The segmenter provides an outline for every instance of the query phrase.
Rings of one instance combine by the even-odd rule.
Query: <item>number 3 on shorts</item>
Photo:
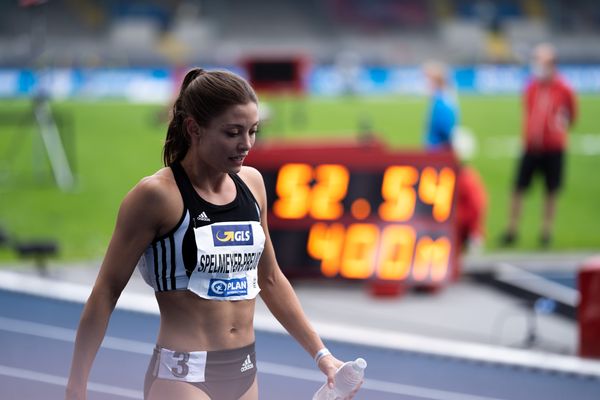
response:
[[[184,378],[188,375],[189,371],[189,367],[187,363],[190,357],[190,354],[185,352],[173,352],[173,358],[177,360],[177,367],[171,368],[171,371],[175,377],[180,378]]]

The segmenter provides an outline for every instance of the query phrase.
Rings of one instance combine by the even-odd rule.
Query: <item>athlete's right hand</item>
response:
[[[318,364],[319,369],[327,376],[327,385],[331,388],[333,388],[334,384],[335,375],[337,371],[344,363],[336,358],[332,354],[322,357]],[[349,396],[341,400],[351,400],[356,394],[362,385],[363,382],[361,381],[357,388],[352,391]]]

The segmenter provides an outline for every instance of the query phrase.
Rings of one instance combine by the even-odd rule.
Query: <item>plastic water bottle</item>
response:
[[[357,358],[356,360],[344,363],[336,372],[334,380],[334,387],[330,389],[326,382],[317,392],[313,395],[313,400],[336,400],[343,399],[349,395],[358,385],[362,381],[367,363],[363,358]]]

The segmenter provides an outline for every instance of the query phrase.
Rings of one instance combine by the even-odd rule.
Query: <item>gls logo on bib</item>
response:
[[[236,246],[253,245],[253,236],[251,224],[241,224],[239,225],[215,225],[211,226],[214,246]]]
[[[211,279],[209,284],[208,295],[210,296],[219,297],[238,296],[247,294],[247,282],[246,278],[236,278],[232,279]]]

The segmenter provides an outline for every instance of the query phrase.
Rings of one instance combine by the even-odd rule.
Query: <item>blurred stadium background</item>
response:
[[[577,353],[577,271],[586,257],[600,250],[600,182],[594,175],[600,168],[600,8],[596,0],[425,0],[193,0],[8,0],[0,2],[0,269],[29,272],[32,261],[19,262],[19,254],[53,254],[51,275],[90,287],[111,234],[120,200],[138,180],[160,168],[169,106],[183,73],[190,67],[223,68],[250,77],[249,59],[293,60],[301,71],[292,90],[260,91],[262,123],[258,139],[340,139],[378,137],[394,149],[422,151],[428,100],[422,63],[433,59],[448,62],[452,84],[459,97],[461,128],[476,137],[474,152],[468,163],[480,172],[489,197],[484,252],[467,258],[471,276],[438,296],[415,296],[400,302],[380,301],[343,284],[322,287],[293,282],[311,319],[356,326],[356,315],[362,315],[361,327],[526,348],[571,355]],[[542,208],[542,184],[538,181],[525,202],[519,243],[511,250],[500,248],[498,240],[506,224],[517,157],[521,150],[521,93],[529,77],[530,50],[543,41],[556,45],[560,71],[578,94],[579,116],[569,138],[564,191],[560,197],[553,241],[549,249],[540,249],[538,242]],[[47,139],[55,133],[65,151],[64,160],[48,149],[58,142]],[[6,332],[26,329],[4,317],[0,324]],[[490,270],[495,288],[505,289],[502,296],[489,288]],[[541,279],[544,290],[537,292],[530,283]],[[149,290],[134,279],[132,291]],[[269,313],[258,304],[259,321]],[[73,176],[56,173],[67,165]],[[335,316],[325,312],[322,303],[337,311]],[[34,244],[14,252],[16,243]],[[21,296],[0,292],[5,299]],[[585,383],[597,389],[597,379]],[[598,332],[598,317],[591,332]],[[597,365],[591,375],[600,376]],[[515,281],[530,282],[521,287]]]
[[[375,132],[396,148],[420,148],[427,107],[421,63],[431,58],[449,62],[461,109],[460,124],[474,133],[479,143],[472,163],[481,173],[491,201],[487,221],[487,250],[495,250],[507,216],[507,204],[520,144],[521,124],[520,92],[527,79],[530,50],[542,40],[556,44],[560,58],[561,72],[579,93],[580,116],[570,138],[566,188],[559,204],[553,248],[559,250],[594,249],[600,247],[598,231],[600,186],[590,179],[589,172],[600,168],[600,108],[600,32],[600,10],[594,1],[526,0],[487,1],[345,0],[313,1],[91,1],[52,0],[38,7],[20,7],[16,0],[0,3],[0,175],[2,191],[0,222],[12,235],[57,238],[63,259],[85,259],[101,257],[110,234],[119,201],[136,180],[158,168],[166,118],[165,104],[170,100],[182,71],[187,67],[226,68],[248,76],[243,61],[252,56],[295,57],[305,61],[301,96],[263,96],[263,109],[271,111],[261,129],[260,138],[286,137],[355,136],[366,131]],[[48,96],[71,163],[76,170],[76,186],[66,193],[55,187],[31,114],[31,96]],[[536,249],[541,212],[540,186],[526,203],[519,250]],[[0,259],[13,258],[12,253],[2,251]]]

